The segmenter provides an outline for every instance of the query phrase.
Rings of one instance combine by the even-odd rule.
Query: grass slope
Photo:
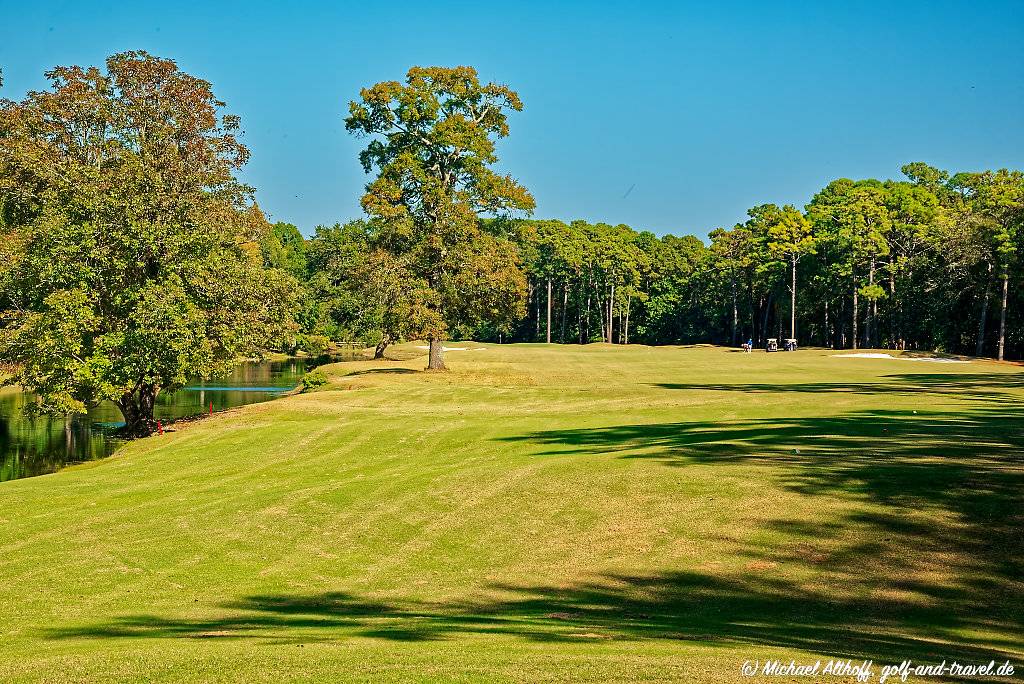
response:
[[[26,681],[743,681],[738,668],[745,659],[845,656],[886,662],[1010,659],[1023,668],[1022,501],[1024,497],[1024,375],[1014,366],[982,362],[954,365],[871,359],[836,359],[821,351],[748,355],[715,348],[499,346],[449,353],[450,374],[423,373],[424,359],[334,365],[329,390],[243,408],[130,445],[106,461],[42,477],[0,484],[1,681]]]

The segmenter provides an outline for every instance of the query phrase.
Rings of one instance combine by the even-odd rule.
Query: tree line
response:
[[[367,142],[358,159],[370,179],[361,200],[364,218],[319,228],[308,240],[289,223],[270,224],[237,174],[251,153],[239,140],[240,123],[204,80],[182,72],[174,61],[139,51],[112,55],[102,67],[58,67],[46,73],[50,86],[16,101],[0,98],[0,362],[12,370],[4,379],[36,394],[31,411],[54,415],[82,413],[103,400],[119,406],[131,436],[152,433],[156,397],[270,350],[322,352],[334,341],[361,341],[382,355],[390,344],[407,339],[429,340],[428,369],[442,370],[444,339],[628,344],[721,343],[789,336],[822,346],[911,348],[1018,357],[1024,347],[1019,290],[1024,193],[1022,173],[1006,170],[951,174],[920,162],[906,165],[903,180],[833,180],[802,208],[767,204],[752,208],[741,225],[711,231],[708,243],[694,236],[659,236],[622,225],[533,219],[534,198],[514,177],[496,172],[496,143],[510,134],[508,114],[524,108],[518,94],[505,85],[481,82],[473,67],[412,67],[402,81],[383,81],[362,90],[344,114],[346,129]]]
[[[465,321],[451,329],[453,336],[485,340],[567,343],[605,342],[614,344],[763,343],[768,338],[797,338],[801,344],[838,348],[914,349],[1018,359],[1024,349],[1019,255],[1024,245],[1024,175],[1015,170],[949,173],[917,161],[903,166],[903,180],[835,180],[814,195],[803,209],[766,203],[750,209],[746,222],[710,231],[707,242],[693,236],[661,236],[622,225],[523,219],[483,221],[512,245],[525,279],[523,309],[481,321]],[[276,264],[303,263],[293,274],[307,285],[306,334],[323,339],[357,338],[377,345],[378,354],[391,342],[417,333],[406,312],[390,307],[379,282],[367,277],[367,246],[375,240],[372,220],[318,228],[307,242],[293,225],[279,223],[275,230],[288,234],[289,256]],[[408,302],[395,291],[394,302]]]

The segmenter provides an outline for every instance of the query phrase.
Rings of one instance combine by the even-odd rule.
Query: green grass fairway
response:
[[[231,411],[130,445],[106,461],[0,485],[0,682],[567,681],[761,681],[739,675],[745,659],[849,657],[882,663],[1011,660],[1024,673],[1024,376],[1013,364],[834,358],[826,351],[750,355],[719,348],[505,346],[469,344],[447,355],[451,373],[421,373],[426,359],[333,365],[327,390]]]

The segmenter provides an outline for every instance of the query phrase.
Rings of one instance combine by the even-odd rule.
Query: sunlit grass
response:
[[[240,409],[131,445],[97,466],[0,484],[0,624],[5,646],[0,673],[3,681],[439,681],[734,681],[744,659],[846,656],[883,661],[1024,658],[1021,503],[1024,498],[1024,376],[1016,366],[983,362],[952,365],[877,359],[835,359],[824,351],[749,355],[716,348],[505,346],[471,344],[479,350],[448,353],[448,374],[421,373],[425,361],[412,347],[396,350],[398,360],[337,364],[325,390]]]

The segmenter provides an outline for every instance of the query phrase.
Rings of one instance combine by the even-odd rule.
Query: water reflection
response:
[[[98,459],[112,454],[123,442],[114,432],[123,425],[120,413],[113,404],[105,403],[90,411],[88,415],[66,419],[41,417],[31,418],[24,414],[25,405],[34,400],[33,396],[14,388],[0,389],[0,481],[51,473],[68,464]],[[296,387],[307,369],[328,359],[290,359],[283,361],[240,364],[229,376],[195,384],[172,394],[161,394],[158,398],[155,417],[164,421],[232,407],[269,400]]]

